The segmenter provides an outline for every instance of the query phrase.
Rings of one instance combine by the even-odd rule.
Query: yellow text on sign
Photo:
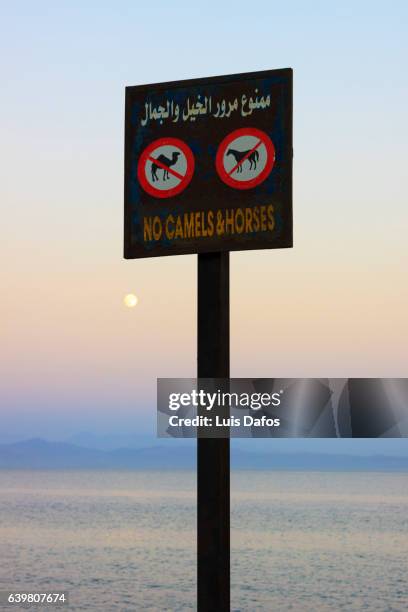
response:
[[[215,235],[220,236],[272,231],[275,226],[274,209],[272,204],[244,208],[187,212],[181,215],[168,214],[163,220],[158,215],[144,217],[144,242],[158,241],[164,238],[168,240],[185,240],[195,238],[210,238]]]

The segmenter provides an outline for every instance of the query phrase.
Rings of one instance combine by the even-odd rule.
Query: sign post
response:
[[[198,254],[197,377],[229,379],[229,252],[237,250],[292,248],[292,69],[275,70],[139,86],[126,88],[124,257],[129,259],[187,254]],[[197,498],[197,532],[198,612],[227,612],[230,607],[230,475],[229,438],[201,438],[198,431]]]
[[[198,438],[197,443],[197,589],[198,597],[197,608],[199,612],[217,611],[226,612],[230,609],[230,438]],[[197,378],[229,378],[230,373],[229,308],[229,252],[198,254]]]

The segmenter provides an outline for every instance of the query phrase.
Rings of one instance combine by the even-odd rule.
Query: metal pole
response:
[[[230,608],[230,450],[229,439],[211,439],[197,438],[197,606],[198,612],[229,612]],[[229,378],[229,252],[198,254],[198,323],[197,372],[198,378]]]

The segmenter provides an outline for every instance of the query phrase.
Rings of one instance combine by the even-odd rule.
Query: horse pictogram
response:
[[[226,136],[219,146],[216,157],[216,169],[221,180],[229,186],[238,189],[247,189],[252,188],[260,184],[269,176],[275,161],[275,148],[270,138],[265,132],[255,128],[242,128],[232,132]]]
[[[257,150],[252,151],[238,151],[234,149],[229,148],[227,152],[227,156],[232,155],[235,159],[236,163],[238,163],[244,158],[250,162],[250,171],[254,166],[254,170],[256,170],[257,161],[259,160],[259,154]],[[240,164],[237,169],[237,172],[242,172],[242,168],[243,164]]]

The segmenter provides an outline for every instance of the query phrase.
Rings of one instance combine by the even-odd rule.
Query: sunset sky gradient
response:
[[[1,3],[1,178],[0,182],[2,282],[0,356],[0,413],[4,435],[61,437],[80,430],[154,432],[156,377],[194,377],[196,366],[196,256],[127,261],[122,258],[123,194],[124,92],[127,85],[292,66],[294,73],[294,249],[231,254],[231,375],[235,377],[407,377],[408,303],[407,266],[408,262],[407,111],[408,4],[404,2],[241,2],[180,2],[25,2]],[[123,305],[124,294],[136,293],[140,303],[130,310]]]

